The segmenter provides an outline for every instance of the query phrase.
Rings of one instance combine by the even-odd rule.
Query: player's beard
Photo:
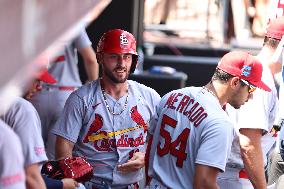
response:
[[[116,77],[114,73],[113,75],[113,72],[107,69],[106,70],[105,68],[104,73],[112,82],[117,83],[122,83],[126,82],[126,81],[128,78],[130,74],[130,71],[126,69],[126,73],[125,77]],[[120,69],[120,67],[117,67],[113,70],[115,71],[116,69]]]
[[[229,103],[230,105],[236,109],[238,109],[247,102],[248,99],[244,99],[246,98],[242,96],[242,91],[238,90],[239,91],[235,92],[236,93],[232,95],[233,97]]]
[[[240,102],[237,98],[236,99],[237,95],[234,95],[235,98],[230,101],[229,103],[233,108],[238,109],[240,108],[242,104],[240,104]]]
[[[242,106],[241,105],[233,103],[230,103],[230,105],[236,109],[238,109]]]

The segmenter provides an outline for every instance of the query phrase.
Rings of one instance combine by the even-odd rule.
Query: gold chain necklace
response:
[[[216,94],[208,88],[205,86],[203,86],[202,89],[206,90],[208,92],[213,95],[213,96],[217,98]]]
[[[118,113],[113,112],[108,104],[106,97],[104,88],[103,88],[101,84],[101,88],[102,94],[106,107],[111,114],[114,115],[119,115],[127,108],[129,95],[128,90],[128,86],[127,89],[127,96],[125,102],[125,103],[122,110]]]

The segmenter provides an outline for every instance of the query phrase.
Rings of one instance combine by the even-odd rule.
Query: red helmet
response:
[[[136,51],[136,41],[133,35],[130,33],[126,31],[119,29],[114,29],[108,31],[102,35],[97,46],[97,53],[129,53],[133,55],[133,59],[131,67],[131,74],[135,69],[138,62],[138,54]]]

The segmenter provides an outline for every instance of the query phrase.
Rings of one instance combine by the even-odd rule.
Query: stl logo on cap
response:
[[[252,66],[244,65],[242,69],[240,70],[243,72],[240,74],[246,77],[249,77],[251,73],[252,68],[250,67]]]
[[[122,33],[120,36],[120,44],[121,48],[123,48],[128,45],[128,40],[125,34]]]

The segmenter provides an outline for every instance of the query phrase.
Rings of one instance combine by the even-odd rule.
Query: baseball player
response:
[[[275,73],[280,73],[279,82],[280,87],[279,94],[279,111],[277,115],[277,118],[275,122],[281,129],[279,135],[278,134],[278,139],[276,147],[270,158],[270,165],[268,175],[268,184],[271,184],[276,183],[275,189],[283,188],[284,184],[283,180],[283,176],[282,176],[282,180],[280,176],[283,175],[284,173],[283,159],[284,155],[284,131],[283,127],[284,123],[284,101],[283,97],[284,93],[284,85],[283,81],[284,76],[283,67],[283,52],[284,36],[283,38],[284,31],[281,36],[278,38],[282,37],[282,38],[279,44],[276,52],[275,55],[276,59],[278,56],[278,64],[273,63],[273,67],[280,67],[280,69],[276,69]],[[283,32],[284,28],[283,25],[279,24],[278,30]],[[274,66],[276,65],[281,65],[279,66]]]
[[[47,160],[47,159],[43,142],[41,135],[41,129],[40,120],[38,115],[35,109],[31,103],[22,98],[16,98],[13,103],[5,113],[5,114],[0,116],[3,121],[10,126],[19,137],[21,142],[22,147],[24,156],[24,165],[27,178],[26,183],[28,188],[32,189],[32,188],[36,189],[45,188],[45,185],[40,173],[39,168],[42,163]]]
[[[282,158],[279,151],[279,147],[281,147],[283,137],[280,136],[282,136],[284,119],[284,106],[283,102],[284,102],[283,96],[284,92],[284,85],[283,80],[284,76],[283,67],[283,49],[284,39],[282,34],[282,38],[275,53],[275,54],[274,58],[279,60],[278,61],[274,61],[270,66],[272,68],[272,72],[277,75],[275,75],[276,83],[279,84],[279,111],[276,118],[275,124],[280,126],[281,127],[282,125],[282,130],[278,136],[278,139],[276,147],[274,151],[271,155],[270,164],[268,171],[268,184],[270,185],[274,183],[278,180],[279,176],[284,173],[283,159]],[[280,0],[270,0],[269,12],[268,19],[268,23],[278,17],[283,17],[284,15],[284,1]],[[283,188],[283,183],[280,183],[278,187],[278,184],[276,184],[275,188]],[[282,70],[282,75],[281,73]],[[283,178],[282,181],[283,182]]]
[[[206,85],[202,87],[189,87],[173,91],[165,95],[162,99],[157,112],[158,118],[156,123],[152,122],[150,129],[151,136],[149,140],[146,159],[150,153],[149,162],[149,174],[152,178],[148,188],[180,188],[217,189],[216,179],[219,172],[225,171],[226,162],[230,151],[234,133],[233,124],[224,109],[227,103],[237,109],[250,99],[253,91],[258,87],[265,90],[270,90],[268,86],[261,81],[262,69],[261,63],[251,55],[245,52],[236,51],[228,53],[222,57],[210,82]]]
[[[24,189],[26,188],[25,183],[24,160],[20,141],[17,135],[1,120],[0,121],[0,154],[1,152],[0,161],[0,188],[3,189]]]
[[[263,66],[262,80],[266,82],[272,91],[269,93],[258,89],[254,94],[253,99],[251,100],[234,113],[236,115],[235,119],[236,121],[235,128],[238,134],[235,136],[230,157],[226,166],[226,171],[219,176],[218,183],[221,189],[229,188],[234,189],[266,188],[265,168],[267,165],[267,159],[276,141],[276,132],[273,127],[278,108],[278,101],[277,92],[273,76],[268,66],[284,33],[284,16],[271,21],[266,33],[264,41],[264,45],[256,58],[259,59]],[[255,112],[252,114],[249,112]]]
[[[141,180],[143,175],[141,167],[144,167],[144,160],[145,142],[149,123],[156,111],[156,107],[160,100],[159,94],[154,90],[134,81],[128,80],[129,74],[134,72],[137,65],[138,58],[136,50],[136,41],[133,35],[126,31],[118,29],[114,29],[103,34],[98,44],[96,53],[98,62],[102,67],[102,78],[87,84],[71,94],[66,102],[63,114],[59,119],[52,132],[57,135],[56,148],[56,154],[57,158],[72,156],[85,156],[94,167],[94,176],[91,182],[85,184],[87,188],[138,188],[137,182]]]
[[[51,135],[49,131],[53,126],[62,112],[65,102],[70,94],[76,89],[82,85],[79,75],[78,66],[77,49],[81,55],[82,55],[87,74],[90,81],[98,78],[98,63],[97,65],[95,54],[92,48],[91,43],[88,37],[86,32],[84,29],[71,43],[64,43],[64,48],[50,65],[48,70],[50,74],[54,77],[57,82],[53,84],[42,82],[41,86],[41,90],[34,94],[30,101],[35,107],[39,114],[41,120],[42,126],[42,134],[47,150],[47,155],[49,159],[54,159],[55,136]]]
[[[63,180],[58,180],[50,178],[42,174],[44,182],[47,188],[48,189],[75,189],[80,188],[84,189],[81,187],[76,187],[79,186],[77,182],[73,179],[67,178],[61,179]],[[26,99],[29,99],[33,97],[34,93],[38,92],[39,89],[40,91],[41,85],[40,87],[40,82],[44,82],[47,83],[52,84],[56,83],[56,80],[49,74],[47,69],[45,68],[39,72],[37,79],[32,83],[32,85],[26,93],[25,96]],[[38,173],[38,171],[37,170],[35,173],[36,177]],[[36,133],[38,134],[37,137],[41,135],[41,133]],[[28,108],[31,106],[29,105],[26,107]],[[21,103],[18,105],[22,106]],[[34,114],[34,112],[30,112],[33,114]],[[32,107],[31,111],[33,109]],[[40,127],[39,127],[40,129],[42,128]]]

